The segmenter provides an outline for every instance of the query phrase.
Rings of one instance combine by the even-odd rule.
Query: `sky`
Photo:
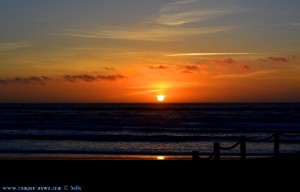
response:
[[[103,0],[0,0],[0,103],[23,102],[92,102],[108,103],[121,102],[156,102],[156,95],[166,95],[166,102],[300,102],[300,1],[296,0],[275,1],[270,0]]]

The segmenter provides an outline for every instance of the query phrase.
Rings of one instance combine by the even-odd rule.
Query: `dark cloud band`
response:
[[[64,80],[71,82],[75,82],[79,80],[87,82],[104,81],[115,81],[124,79],[128,78],[126,76],[118,74],[114,75],[100,75],[94,76],[92,75],[83,74],[79,75],[66,75],[64,76]]]
[[[36,84],[45,85],[47,81],[50,81],[51,79],[51,78],[44,76],[32,76],[28,77],[18,77],[7,79],[0,79],[0,84],[4,85],[13,84]]]

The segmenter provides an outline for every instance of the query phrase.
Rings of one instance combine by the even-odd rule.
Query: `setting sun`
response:
[[[159,156],[158,155],[157,160],[165,160],[165,157],[163,156]]]
[[[162,102],[165,100],[165,96],[164,95],[160,95],[158,96],[157,97],[157,101]]]

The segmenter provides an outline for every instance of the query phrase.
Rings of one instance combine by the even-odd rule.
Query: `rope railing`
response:
[[[239,141],[237,143],[230,147],[222,147],[221,148],[220,143],[215,143],[214,146],[214,151],[215,157],[214,155],[214,160],[220,160],[221,152],[221,150],[227,150],[225,151],[231,150],[235,148],[240,145],[240,152],[241,160],[246,160],[246,137],[242,136],[241,136]]]
[[[274,138],[275,134],[272,135],[266,138],[257,140],[249,139],[247,137],[247,142],[254,143],[264,142],[268,141],[273,138]]]
[[[211,155],[206,158],[201,158],[201,160],[210,160],[214,157],[214,153],[211,154]]]
[[[280,136],[285,137],[300,137],[300,134],[294,134],[296,135],[292,134],[294,135],[289,135],[280,133]]]
[[[280,156],[280,136],[285,137],[300,137],[300,134],[295,135],[290,135],[282,134],[278,132],[275,132],[275,133],[268,137],[263,139],[248,139],[244,136],[241,136],[239,141],[232,146],[228,147],[221,147],[220,143],[218,142],[214,143],[214,152],[207,158],[200,158],[203,160],[209,160],[213,158],[214,156],[214,160],[220,160],[221,154],[221,150],[228,151],[233,149],[239,146],[240,144],[240,152],[241,160],[246,160],[247,153],[246,148],[246,142],[255,143],[265,142],[271,140],[273,137],[274,139],[274,156],[273,154],[274,159],[278,159]],[[196,151],[194,152],[193,153],[193,160],[200,160],[199,154],[200,153]]]
[[[237,143],[230,147],[221,147],[220,145],[220,149],[223,150],[228,151],[226,150],[231,150],[235,148],[241,144],[241,143],[239,140]]]
[[[211,153],[208,157],[204,158],[202,158],[204,157],[200,158],[200,154],[199,151],[193,151],[193,160],[210,160],[214,157],[214,153]]]

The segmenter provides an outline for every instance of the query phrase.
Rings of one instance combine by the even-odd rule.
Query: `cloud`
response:
[[[178,53],[176,54],[169,54],[165,56],[174,57],[190,56],[215,56],[230,55],[255,55],[266,54],[264,53]]]
[[[168,3],[160,7],[158,19],[157,17],[154,22],[162,25],[173,26],[178,26],[190,23],[199,22],[207,20],[214,18],[223,16],[232,12],[231,10],[219,9],[220,10],[215,9],[211,9],[209,10],[208,8],[204,9],[202,4],[199,3],[202,3],[196,0],[186,0],[182,1],[179,1],[171,3]]]
[[[196,71],[201,69],[200,66],[196,65],[187,64],[185,68],[187,70],[192,71]]]
[[[51,78],[44,76],[32,76],[30,77],[17,77],[9,79],[0,79],[0,84],[4,85],[13,84],[36,84],[45,85],[47,81],[53,80]]]
[[[220,64],[234,64],[237,62],[235,60],[231,58],[226,58],[228,59],[213,59],[209,61],[215,63]]]
[[[242,68],[243,69],[248,70],[252,69],[247,65],[244,65]]]
[[[87,82],[105,81],[115,81],[124,79],[129,78],[123,75],[118,74],[114,75],[100,75],[94,76],[92,75],[82,74],[80,75],[65,75],[63,79],[69,82],[75,82],[79,80]]]
[[[105,70],[110,70],[108,71],[115,70],[115,68],[111,67],[104,67]]]
[[[187,64],[186,66],[182,66],[181,69],[179,66],[178,70],[180,73],[185,74],[199,74],[199,73],[203,75],[208,75],[209,73],[210,72],[206,71],[207,67],[206,65],[199,65]]]
[[[299,57],[295,55],[291,55],[290,57],[289,55],[289,59],[293,61],[297,61],[299,58]]]
[[[229,12],[230,11],[206,11],[194,10],[196,11],[182,12],[176,13],[162,14],[156,21],[157,23],[169,26],[177,26],[195,22],[198,22],[207,20],[211,18],[221,16]]]
[[[156,69],[161,70],[165,70],[170,68],[170,66],[164,65],[149,65],[151,66],[147,66],[151,69]]]
[[[184,66],[174,65],[149,65],[148,68],[152,70],[161,70],[168,71],[173,73],[177,73],[190,74],[198,74],[196,73],[200,72],[202,73],[206,71],[202,71],[203,66],[190,64],[188,64]]]
[[[286,63],[296,61],[298,60],[298,56],[294,55],[290,55],[292,56],[284,57],[269,57],[265,59],[261,59],[261,61],[266,62],[279,62]]]
[[[233,64],[237,62],[233,59],[231,58],[230,58],[223,60],[223,63],[228,64]]]
[[[226,31],[231,28],[225,27],[191,28],[179,28],[173,29],[175,28],[165,26],[149,25],[136,25],[138,26],[126,27],[103,27],[92,29],[83,30],[81,29],[65,29],[63,33],[57,35],[63,35],[72,37],[89,38],[109,39],[122,40],[145,41],[154,41],[163,42],[184,40],[193,36],[216,33]]]
[[[185,24],[203,21],[216,17],[220,17],[232,12],[234,12],[227,9],[211,9],[204,7],[200,1],[196,0],[182,0],[162,5],[158,10],[157,15],[139,22],[130,26],[105,26],[81,29],[79,28],[65,28],[62,33],[58,33],[54,35],[62,35],[72,37],[84,38],[105,39],[140,41],[148,41],[165,42],[185,40],[194,36],[223,32],[232,29],[232,27],[226,26],[213,26],[209,25],[209,27],[199,26],[188,27],[183,25]]]
[[[0,51],[11,51],[27,48],[32,46],[28,43],[24,42],[10,42],[8,43],[0,43]]]
[[[187,74],[194,74],[198,72],[196,72],[191,70],[181,69],[180,71],[179,69],[180,73]]]
[[[82,80],[88,82],[98,81],[97,80],[97,78],[95,76],[84,74],[80,75],[66,75],[65,74],[64,79],[70,82],[75,82],[77,80]]]
[[[284,57],[268,57],[267,60],[275,62],[289,62],[289,59]]]
[[[271,74],[277,72],[275,71],[258,71],[256,72],[251,72],[240,74],[227,74],[217,75],[213,77],[215,78],[219,78],[223,79],[224,78],[244,78],[261,77],[265,77],[265,75]]]

